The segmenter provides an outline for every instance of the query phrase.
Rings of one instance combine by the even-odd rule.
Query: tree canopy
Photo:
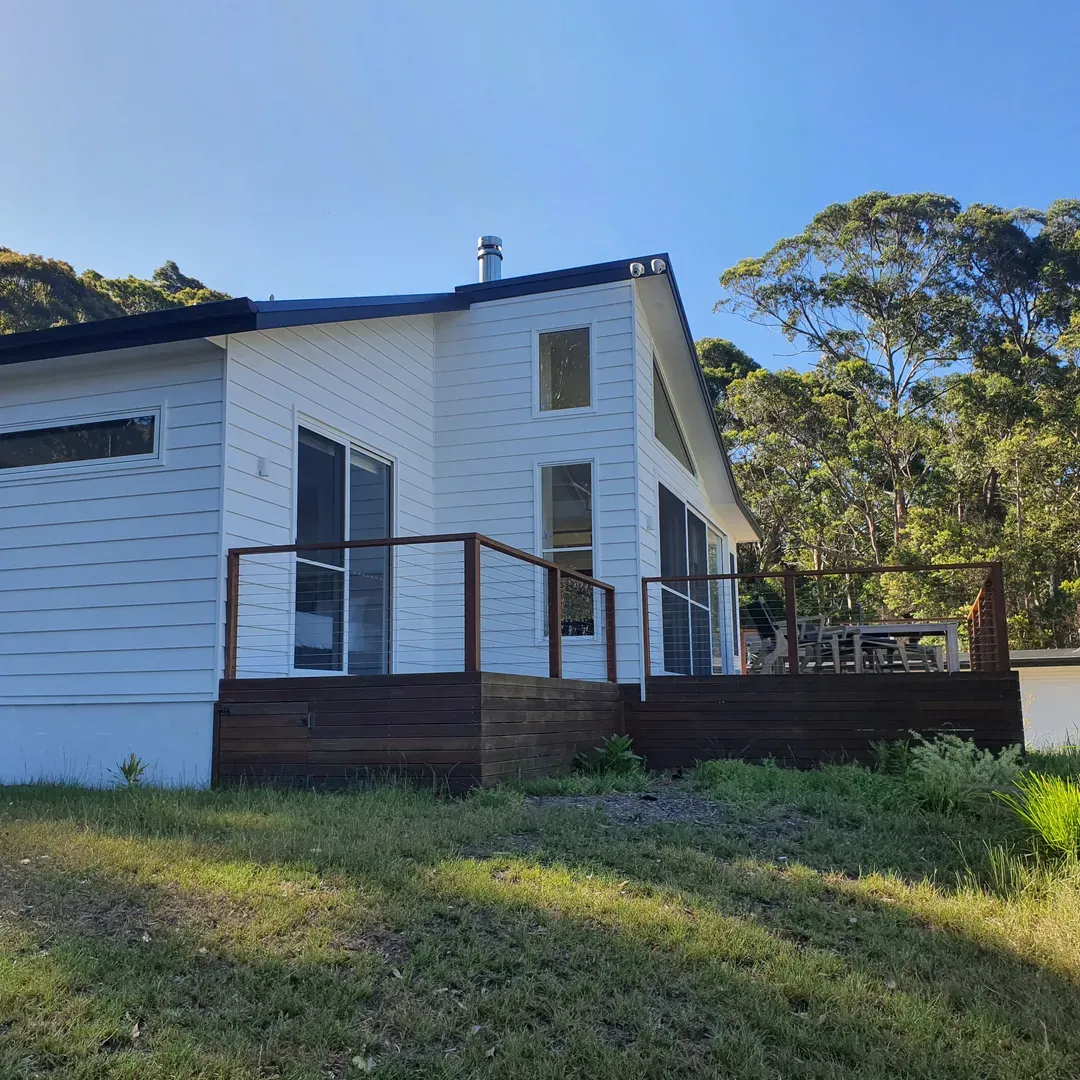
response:
[[[197,279],[185,276],[174,261],[165,262],[147,281],[133,276],[110,279],[91,269],[78,275],[68,263],[31,254],[22,254],[0,246],[0,333],[11,333],[160,310],[228,298],[227,294],[209,288]]]
[[[799,235],[782,239],[761,257],[745,259],[722,274],[719,307],[778,330],[812,358],[809,370],[767,370],[745,362],[735,377],[719,377],[718,408],[746,499],[762,525],[765,540],[751,559],[767,568],[1004,559],[1014,645],[1039,646],[1080,644],[1080,200],[1057,200],[1044,211],[961,204],[945,195],[870,193],[821,211]],[[698,342],[703,368],[716,367],[715,342]]]

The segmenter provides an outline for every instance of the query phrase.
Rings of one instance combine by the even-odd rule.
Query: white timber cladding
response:
[[[392,466],[392,516],[394,536],[428,535],[434,532],[433,318],[430,314],[243,333],[229,337],[225,509],[225,548],[291,544],[295,542],[296,435],[298,424],[382,458]],[[432,671],[432,651],[439,626],[448,640],[461,636],[448,630],[447,620],[461,624],[463,605],[449,594],[461,592],[461,548],[456,545],[451,570],[458,581],[436,594],[433,575],[441,555],[430,546],[407,546],[394,553],[392,646],[394,671]],[[290,674],[292,651],[292,556],[242,559],[240,583],[238,674],[270,677]]]
[[[1018,667],[1025,726],[1025,741],[1028,746],[1060,746],[1067,742],[1077,743],[1080,739],[1080,717],[1077,713],[1076,702],[1080,692],[1080,665],[1040,667]]]
[[[0,429],[61,425],[68,420],[158,414],[158,456],[25,469],[0,478],[0,782],[41,776],[100,782],[120,757],[135,752],[149,764],[152,777],[203,782],[208,778],[212,705],[216,692],[220,646],[219,581],[223,372],[222,350],[203,341],[17,365],[0,373]]]
[[[635,318],[636,417],[638,444],[638,492],[640,517],[641,576],[660,576],[659,519],[659,488],[661,484],[681,499],[692,512],[723,535],[720,556],[721,572],[729,571],[729,555],[735,554],[735,540],[746,528],[745,522],[734,517],[730,506],[718,506],[710,496],[706,477],[723,469],[723,462],[713,436],[691,438],[693,427],[690,422],[693,410],[702,410],[703,404],[693,371],[684,355],[675,355],[672,346],[662,352],[651,328],[646,305],[636,293]],[[655,436],[654,413],[654,362],[659,368],[695,468],[692,475]],[[655,586],[650,592],[650,621],[654,659],[660,630],[657,591]]]
[[[470,310],[438,315],[435,320],[435,516],[437,532],[476,530],[533,553],[540,552],[539,468],[549,464],[587,460],[593,464],[594,576],[616,586],[617,653],[620,678],[636,677],[638,638],[634,597],[639,588],[635,522],[634,401],[634,303],[630,284],[623,282],[475,304]],[[486,581],[482,625],[484,668],[546,675],[548,646],[540,624],[541,574],[503,556],[487,555],[482,565],[482,581]],[[591,336],[592,404],[588,410],[537,412],[537,341],[541,331],[588,326]],[[564,638],[564,677],[604,678],[604,644],[599,636],[589,639]],[[602,608],[597,604],[598,631],[602,629]]]

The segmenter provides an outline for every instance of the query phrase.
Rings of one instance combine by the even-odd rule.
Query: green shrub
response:
[[[1018,819],[1051,851],[1069,860],[1076,860],[1080,855],[1080,783],[1059,776],[1037,773],[1027,773],[1015,781],[1016,793],[1000,793],[999,797],[1011,808]]]
[[[875,769],[887,775],[902,776],[906,775],[911,763],[911,745],[909,740],[901,740],[893,741],[882,740],[871,743],[871,749],[873,754]]]
[[[604,739],[603,745],[578,755],[576,763],[579,770],[591,774],[605,773],[617,775],[627,775],[639,773],[643,770],[643,758],[632,751],[632,737],[625,735],[613,735]]]
[[[1019,771],[1020,748],[1016,747],[1005,748],[997,758],[990,750],[979,750],[971,740],[965,740],[955,735],[942,735],[931,741],[913,732],[913,743],[910,748],[910,761],[904,781],[917,806],[927,811],[947,814],[974,812],[992,792],[1006,788],[1016,779]]]
[[[1057,746],[1029,750],[1027,756],[1028,762],[1033,770],[1069,779],[1080,780],[1080,741],[1070,736],[1066,736],[1065,742]]]

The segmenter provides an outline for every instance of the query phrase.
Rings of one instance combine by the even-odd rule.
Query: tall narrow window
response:
[[[590,330],[585,328],[543,332],[539,336],[540,411],[551,411],[589,407],[591,402],[590,353]]]
[[[383,547],[349,549],[348,608],[348,670],[350,674],[386,674],[389,669],[389,628],[391,561],[390,548]],[[382,539],[391,535],[390,502],[390,469],[388,465],[353,448],[350,455],[349,480],[349,540]]]
[[[694,473],[692,461],[676,417],[670,397],[664,384],[658,366],[654,361],[654,434],[657,439],[689,472]]]
[[[311,548],[297,552],[295,612],[294,666],[299,669],[342,670],[344,640],[344,551],[340,549]],[[297,480],[297,544],[319,544],[345,540],[345,446],[300,427],[298,443]]]
[[[590,463],[545,466],[541,470],[542,514],[542,554],[544,558],[593,577],[592,477]],[[564,579],[562,597],[563,611],[562,636],[593,636],[595,632],[595,608],[592,588],[572,579]]]

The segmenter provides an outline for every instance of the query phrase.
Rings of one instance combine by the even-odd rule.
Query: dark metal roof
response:
[[[652,276],[651,259],[668,257],[660,254],[461,286],[449,293],[269,301],[253,301],[247,297],[0,336],[0,365],[274,328],[453,311],[469,308],[473,304],[504,298],[577,288],[630,279],[630,263],[641,262],[647,276]]]
[[[712,420],[714,432],[739,507],[759,537],[760,530],[739,494],[705,379],[696,358],[696,348],[667,253],[656,254],[459,286],[451,293],[266,301],[253,301],[247,297],[0,336],[0,366],[62,357],[276,328],[464,310],[476,303],[610,283],[632,279],[631,263],[641,264],[643,277],[657,276],[652,267],[653,260],[662,260],[685,337]]]

